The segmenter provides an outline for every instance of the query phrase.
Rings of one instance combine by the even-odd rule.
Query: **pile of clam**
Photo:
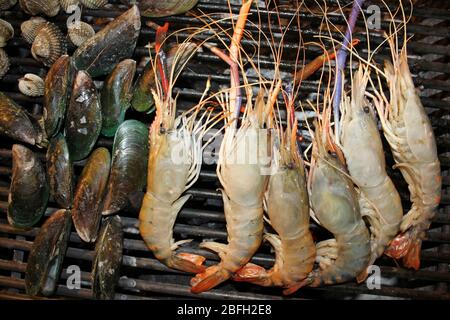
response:
[[[37,119],[6,95],[0,92],[0,135],[15,140],[12,150],[13,168],[7,212],[8,223],[17,228],[29,228],[40,222],[47,208],[48,202],[54,202],[60,209],[50,215],[39,230],[28,259],[25,281],[27,294],[48,296],[55,293],[70,233],[73,225],[80,239],[87,243],[96,243],[92,269],[92,285],[94,297],[101,299],[113,299],[119,275],[122,256],[122,227],[120,218],[117,214],[129,204],[129,196],[144,189],[146,181],[146,170],[148,154],[148,126],[136,120],[125,120],[126,111],[131,107],[138,111],[149,112],[153,110],[153,101],[151,91],[155,82],[154,72],[150,61],[136,80],[136,63],[132,58],[141,28],[140,9],[134,4],[130,9],[112,21],[96,34],[89,24],[81,22],[68,28],[68,37],[53,23],[41,17],[33,16],[21,25],[22,36],[31,46],[32,56],[49,68],[44,80],[35,74],[26,74],[19,81],[19,90],[30,97],[43,96],[43,116]],[[68,13],[78,2],[89,8],[98,8],[107,4],[107,0],[19,0],[22,10],[31,15],[41,14],[50,17],[57,15],[61,8]],[[0,20],[0,47],[4,46],[15,32],[8,22]],[[112,154],[104,147],[95,148],[100,135],[114,138]],[[6,52],[0,48],[0,76],[7,72],[9,64]],[[85,165],[76,182],[72,164],[81,160]],[[67,37],[77,48],[71,57],[67,53]],[[0,9],[4,10],[16,4],[12,0],[0,2]],[[107,76],[100,91],[94,84],[94,79]],[[46,148],[46,163],[42,163],[36,151]],[[197,1],[190,1],[186,10],[191,8]]]

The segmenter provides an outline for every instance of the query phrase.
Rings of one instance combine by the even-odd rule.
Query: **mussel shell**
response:
[[[106,189],[110,168],[110,154],[107,149],[101,147],[94,151],[89,158],[82,172],[76,188],[73,205],[72,214],[73,221],[78,234],[83,241],[88,242],[95,242],[101,218],[102,200]]]
[[[53,17],[57,15],[60,9],[59,0],[18,0],[21,7],[27,14],[31,15],[35,15],[44,14],[50,17]]]
[[[3,48],[0,48],[0,79],[4,77],[9,70],[10,66],[10,61],[8,56],[6,52]]]
[[[80,0],[81,3],[86,7],[90,9],[98,9],[104,7],[107,3],[108,5],[108,0]]]
[[[71,11],[71,6],[78,6],[80,2],[79,0],[59,0],[61,7],[66,13],[73,13],[72,9]]]
[[[131,96],[131,89],[134,76],[136,69],[136,62],[130,59],[126,59],[118,64],[107,78],[104,83],[101,93],[102,117],[102,129],[101,133],[105,136],[110,137],[115,135],[118,127],[124,120],[126,110],[129,108]]]
[[[113,157],[107,191],[104,202],[102,215],[107,215],[115,213],[125,208],[129,202],[129,196],[144,188],[146,181],[146,171],[148,155],[148,128],[142,123],[136,120],[128,120],[120,125],[115,136],[113,148]]]
[[[85,70],[93,77],[109,74],[116,65],[124,59],[131,57],[135,49],[141,26],[140,13],[136,5],[115,19],[80,46],[75,52],[73,56],[77,70]]]
[[[20,79],[19,80],[19,85],[18,83],[19,91],[23,94],[32,97],[38,97],[44,95],[44,80],[40,77],[34,74],[29,73],[25,75]]]
[[[156,0],[140,0],[139,3],[139,7],[142,12],[142,15],[146,17],[154,17],[152,18],[169,16],[181,14],[186,12],[193,8],[198,2],[198,0],[168,0],[164,1]]]
[[[0,11],[5,10],[7,10],[13,7],[17,2],[17,0],[0,0]]]
[[[85,71],[79,71],[75,78],[72,92],[65,120],[65,134],[71,157],[73,161],[77,161],[83,159],[89,155],[95,144],[101,131],[102,119],[100,103],[96,88],[90,76]]]
[[[123,239],[123,233],[121,219],[117,216],[113,216],[105,219],[96,244],[92,273],[93,292],[96,299],[109,300],[114,299],[115,292],[115,288],[118,282],[120,275],[120,269],[122,261]]]
[[[68,99],[72,86],[73,80],[75,73],[73,64],[71,58],[67,55],[63,55],[54,63],[48,72],[45,81],[43,112],[44,126],[47,137],[51,137],[58,133],[63,123],[67,107]]]
[[[79,21],[79,23],[75,23],[71,24],[68,28],[68,35],[72,43],[77,47],[81,45],[90,38],[95,35],[95,31],[91,25],[85,22]]]
[[[6,46],[7,41],[9,41],[14,35],[14,29],[10,23],[2,19],[0,19],[0,47],[2,47]]]
[[[0,135],[7,136],[18,141],[33,145],[39,143],[42,137],[40,136],[39,132],[26,111],[22,107],[18,105],[11,99],[1,92],[0,93]]]
[[[32,56],[38,61],[42,62],[45,66],[50,67],[56,62],[58,58],[67,53],[67,41],[65,36],[57,26],[53,23],[47,22],[44,26],[40,28],[33,42],[31,50]]]
[[[34,152],[24,146],[15,143],[12,148],[12,159],[13,165],[12,172],[12,176],[8,201],[7,217],[10,224],[16,227],[23,228],[31,227],[40,220],[45,211],[49,195],[49,190],[44,167]]]
[[[25,288],[27,294],[35,296],[41,294],[47,296],[52,295],[55,291],[60,275],[63,261],[66,251],[72,223],[70,211],[62,209],[52,214],[41,227],[34,241],[28,258],[25,276]]]
[[[61,207],[67,209],[71,207],[73,200],[73,167],[66,141],[62,134],[59,134],[52,139],[51,139],[46,155],[46,165],[51,197]]]
[[[25,21],[21,24],[21,28],[22,36],[28,43],[32,44],[35,39],[37,34],[39,31],[47,22],[44,18],[40,17],[31,17],[29,20]]]

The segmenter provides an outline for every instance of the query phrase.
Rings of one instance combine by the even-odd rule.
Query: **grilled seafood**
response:
[[[19,86],[19,91],[25,95],[32,97],[44,96],[44,80],[40,77],[39,76],[34,74],[29,73],[24,75],[25,76],[20,79],[19,78],[18,88]]]

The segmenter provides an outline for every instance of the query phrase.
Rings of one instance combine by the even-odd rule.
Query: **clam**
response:
[[[31,227],[38,222],[44,213],[46,208],[49,195],[49,190],[44,167],[35,153],[26,147],[15,143],[12,148],[12,159],[13,165],[12,172],[12,176],[8,201],[7,219],[10,224],[16,227],[23,228]]]
[[[35,15],[44,14],[50,17],[53,17],[57,15],[60,9],[59,0],[18,0],[21,7],[27,14],[31,15]]]
[[[5,10],[7,10],[13,7],[17,2],[17,0],[0,0],[0,11]]]
[[[146,182],[146,170],[148,155],[148,129],[144,124],[136,120],[127,120],[120,125],[117,131],[114,139],[112,165],[106,194],[103,207],[103,215],[107,215],[115,213],[125,208],[129,202],[129,196],[143,189]]]
[[[114,299],[115,292],[115,288],[118,282],[120,274],[120,269],[122,261],[123,239],[123,233],[121,219],[117,216],[115,216],[105,219],[105,220],[98,238],[95,249],[95,255],[93,260],[92,277],[94,298],[104,300],[108,299],[110,300]]]
[[[21,25],[21,30],[22,36],[27,42],[31,44],[33,43],[35,39],[37,34],[42,27],[46,25],[47,21],[44,18],[40,17],[33,17],[28,20],[23,22]]]
[[[176,15],[184,13],[191,9],[197,4],[198,0],[168,0],[164,1],[156,0],[140,0],[139,3],[139,8],[142,12],[142,15],[146,17],[162,17]]]
[[[7,136],[15,140],[33,145],[41,143],[42,137],[39,131],[34,124],[27,112],[22,107],[18,105],[11,99],[4,94],[0,92],[0,135]]]
[[[52,66],[55,61],[62,55],[66,54],[67,50],[67,43],[66,38],[59,28],[53,23],[48,22],[40,28],[32,45],[31,51],[34,58],[42,63],[48,67]]]
[[[62,264],[66,251],[72,223],[70,211],[62,209],[53,213],[45,222],[40,229],[34,241],[28,258],[25,276],[25,288],[27,294],[35,296],[41,294],[47,296],[52,295],[55,291],[60,275],[62,268]]]
[[[93,242],[97,239],[97,234],[101,218],[101,209],[102,201],[107,184],[110,167],[110,154],[107,149],[102,147],[95,150],[88,159],[79,179],[75,192],[72,213],[73,221],[78,234],[83,241],[88,242]]]
[[[74,12],[74,8],[78,6],[80,2],[79,0],[59,0],[61,8],[67,13],[72,13]]]
[[[14,30],[11,24],[8,22],[2,19],[0,19],[0,47],[5,47],[7,43],[14,35]]]
[[[29,73],[24,75],[19,81],[18,85],[20,92],[24,94],[25,95],[32,97],[36,97],[43,96],[44,94],[44,80],[40,77],[34,74]]]
[[[65,138],[62,134],[59,134],[52,139],[51,139],[46,155],[46,167],[50,190],[50,194],[54,201],[61,207],[67,209],[71,207],[73,199],[73,168]]]
[[[91,25],[87,23],[81,21],[77,23],[70,24],[68,28],[68,34],[69,38],[73,44],[77,47],[81,45],[90,38],[95,35],[95,32]]]
[[[108,0],[80,0],[81,4],[82,4],[86,7],[90,9],[98,9],[105,6],[107,3],[108,5]]]
[[[10,66],[10,61],[8,56],[6,52],[3,48],[0,48],[0,79],[4,77],[9,70]]]
[[[132,81],[136,70],[136,62],[130,59],[126,59],[118,64],[107,78],[104,83],[101,93],[102,117],[102,134],[108,137],[114,136],[118,127],[124,120],[126,111],[130,105]]]
[[[76,75],[70,100],[68,106],[65,122],[65,134],[71,157],[75,161],[83,159],[89,155],[95,144],[100,133],[102,124],[102,119],[100,103],[94,83],[88,74],[83,71],[79,71]]]
[[[141,23],[139,9],[135,5],[111,22],[89,39],[82,44],[75,52],[73,56],[76,67],[80,70],[85,70],[93,77],[109,74],[116,65],[124,59],[131,57],[134,51],[140,31]]]
[[[75,73],[74,67],[71,58],[67,55],[63,55],[55,62],[49,70],[45,79],[45,84],[43,108],[43,113],[44,127],[47,137],[51,137],[58,133],[63,123],[70,92],[71,90]]]

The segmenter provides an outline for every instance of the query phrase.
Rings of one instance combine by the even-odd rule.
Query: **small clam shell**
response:
[[[37,60],[41,62],[46,66],[49,67],[62,55],[66,54],[67,50],[67,45],[66,38],[59,28],[52,23],[48,23],[40,29],[33,43],[31,50],[33,57]]]
[[[91,25],[87,23],[83,22],[78,22],[80,23],[75,23],[71,24],[68,28],[68,35],[73,44],[78,47],[91,37],[95,35],[95,32]]]
[[[8,22],[2,19],[0,19],[0,47],[5,47],[8,40],[9,41],[14,35],[14,30],[11,24]]]
[[[31,15],[35,15],[44,14],[50,17],[53,17],[57,15],[60,9],[59,0],[18,0],[21,7],[27,14]]]
[[[44,80],[40,77],[34,74],[28,73],[23,77],[19,80],[19,84],[18,84],[20,92],[27,96],[34,97],[43,96],[44,94]]]
[[[73,10],[74,6],[78,6],[80,2],[79,0],[59,0],[61,8],[67,13],[73,13]]]
[[[0,0],[0,11],[5,10],[7,10],[14,6],[17,2],[17,0]]]
[[[37,34],[41,28],[45,25],[47,21],[44,18],[40,17],[33,17],[26,21],[25,21],[21,24],[21,28],[22,36],[28,43],[32,44],[35,39]]]
[[[86,7],[92,9],[98,9],[105,6],[107,3],[108,5],[108,0],[80,0],[81,3]]]
[[[8,72],[10,65],[9,57],[8,56],[6,52],[3,48],[0,48],[0,79],[4,77],[4,75]]]

